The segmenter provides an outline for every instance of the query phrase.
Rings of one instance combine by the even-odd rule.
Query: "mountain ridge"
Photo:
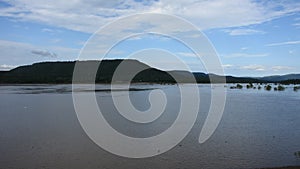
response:
[[[88,78],[89,75],[82,75],[83,79],[79,79],[78,83],[112,83],[114,79],[113,78],[115,71],[120,64],[126,68],[124,73],[117,80],[118,82],[145,83],[176,83],[174,78],[175,76],[178,83],[191,83],[196,81],[198,83],[210,83],[210,77],[213,78],[215,83],[222,83],[225,77],[227,83],[257,83],[278,82],[285,81],[288,83],[298,82],[300,79],[300,74],[291,74],[280,76],[276,75],[272,76],[258,77],[248,77],[222,76],[213,74],[208,74],[201,72],[191,72],[180,70],[164,71],[150,66],[137,60],[129,59],[116,59],[114,60],[106,60],[98,61],[94,60],[82,61],[67,61],[45,62],[41,62],[30,65],[26,65],[15,68],[9,71],[0,71],[0,84],[35,84],[39,83],[43,84],[54,83],[72,83],[75,63],[81,64],[88,69],[94,66],[101,65],[95,77]],[[144,70],[135,75],[133,79],[130,78],[130,72],[134,73],[135,70]]]

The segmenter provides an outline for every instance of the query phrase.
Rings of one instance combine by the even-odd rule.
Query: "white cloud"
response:
[[[289,70],[293,69],[293,67],[285,66],[274,66],[270,68],[272,69],[270,70],[277,71],[285,70]]]
[[[265,71],[266,70],[264,66],[263,65],[259,65],[253,64],[255,65],[250,65],[239,67],[242,69],[250,70],[259,71]]]
[[[45,57],[56,58],[57,56],[57,54],[48,50],[32,50],[31,53],[36,55],[39,56]]]
[[[0,70],[4,70],[5,71],[10,70],[18,66],[11,65],[3,64],[1,65],[0,66]]]
[[[294,51],[293,50],[289,50],[288,52],[290,55],[294,54]]]
[[[0,64],[4,65],[19,65],[26,64],[43,61],[56,60],[74,60],[76,59],[78,55],[79,49],[67,48],[56,46],[46,46],[48,47],[43,46],[43,47],[25,43],[16,42],[12,41],[0,40],[0,49],[1,53],[0,58]],[[54,56],[53,52],[49,52],[51,51],[55,51],[56,55],[60,57],[48,57],[51,56],[49,55]],[[47,57],[38,57],[42,54],[44,56],[49,56]],[[44,49],[46,48],[47,50]]]
[[[195,53],[189,52],[178,52],[177,54],[181,56],[190,57],[198,57]]]
[[[300,22],[300,17],[298,17],[294,19],[295,23],[291,25],[294,26],[297,28],[300,28],[300,24],[299,20]]]
[[[52,38],[54,39],[50,39],[50,42],[55,44],[56,43],[61,42],[63,40],[58,38]]]
[[[295,23],[291,25],[294,25],[292,26],[300,27],[300,23]]]
[[[51,33],[55,31],[53,30],[48,28],[44,28],[43,27],[42,32],[50,32]]]
[[[268,67],[264,66],[265,65],[251,64],[253,65],[249,65],[238,67],[241,69],[247,70],[260,71],[274,71],[276,72],[281,71],[285,71],[294,69],[293,67],[287,66],[280,66],[280,65]]]
[[[221,66],[225,69],[228,69],[234,67],[233,65],[229,64],[225,64]]]
[[[275,46],[290,45],[295,45],[300,44],[300,41],[287,41],[287,42],[273,43],[268,44],[265,46]]]
[[[48,33],[54,35],[55,34],[62,33],[62,30],[56,29],[45,28],[41,29],[41,32],[46,33]]]
[[[233,53],[231,54],[223,55],[223,56],[228,58],[243,57],[265,57],[269,55],[268,53],[263,53],[255,54],[241,53]]]
[[[288,1],[263,1],[261,2],[249,0],[236,0],[232,1],[224,0],[184,0],[172,0],[150,1],[139,2],[132,0],[119,0],[115,1],[99,0],[80,0],[60,1],[44,0],[46,1],[26,0],[5,0],[5,2],[11,5],[10,7],[2,8],[0,12],[0,16],[5,16],[19,20],[39,22],[54,26],[66,28],[72,30],[91,33],[95,31],[101,26],[120,17],[136,13],[151,12],[156,12],[168,14],[172,14],[183,17],[194,23],[202,29],[236,27],[245,26],[262,23],[288,14],[300,12],[300,3]]]
[[[262,31],[253,29],[228,29],[223,31],[225,32],[232,36],[244,35],[259,34],[263,34],[266,32]]]
[[[248,47],[242,47],[241,50],[248,50],[250,48]]]

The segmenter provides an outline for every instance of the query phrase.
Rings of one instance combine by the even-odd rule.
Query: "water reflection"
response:
[[[220,124],[211,138],[203,144],[198,144],[198,137],[210,105],[210,85],[199,85],[201,106],[195,125],[187,137],[177,146],[167,153],[151,158],[137,160],[122,158],[113,155],[96,146],[86,135],[78,122],[73,106],[71,91],[72,85],[40,85],[0,86],[0,151],[1,155],[0,162],[0,168],[55,168],[59,169],[68,168],[96,168],[183,168],[254,168],[288,166],[300,166],[300,157],[299,153],[300,141],[300,108],[299,104],[300,98],[299,92],[294,92],[292,86],[286,86],[286,90],[282,92],[249,89],[231,90],[227,87],[227,100],[224,114]],[[162,89],[169,97],[167,110],[158,120],[145,126],[129,123],[121,117],[111,104],[111,94],[107,85],[96,85],[96,97],[101,107],[104,111],[104,117],[119,131],[130,136],[146,137],[156,134],[165,130],[174,120],[180,99],[178,98],[176,85],[133,85],[130,97],[135,107],[141,111],[149,108],[148,95],[151,89]],[[118,91],[121,95],[124,91]]]

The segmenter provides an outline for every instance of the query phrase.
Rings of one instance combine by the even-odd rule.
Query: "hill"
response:
[[[300,74],[288,74],[286,75],[280,75],[268,76],[257,78],[258,79],[266,81],[274,82],[278,82],[292,80],[300,79]]]
[[[136,60],[126,60],[118,59],[114,60],[91,61],[51,62],[47,62],[35,63],[31,65],[21,66],[9,71],[0,71],[0,84],[44,84],[51,83],[55,84],[62,83],[72,83],[73,74],[75,63],[82,65],[87,70],[92,67],[100,65],[95,78],[88,74],[83,74],[81,79],[78,79],[78,83],[112,83],[112,78],[117,68],[121,64],[125,67],[124,72],[115,82],[121,83],[123,82],[127,82],[131,79],[131,83],[176,83],[173,77],[176,77],[178,83],[187,83],[194,82],[193,79],[195,76],[197,83],[210,83],[210,77],[213,77],[217,83],[222,81],[223,76],[212,74],[208,74],[197,72],[192,73],[187,71],[163,71],[149,66]],[[259,78],[225,76],[227,83],[257,83],[270,82],[267,77]],[[130,74],[142,69],[143,70],[134,76],[134,79],[130,78]]]
[[[21,66],[11,70],[7,72],[0,72],[0,83],[29,83],[27,84],[36,83],[72,83],[72,80],[74,68],[76,62],[43,62],[41,63],[36,63],[31,65]],[[159,82],[164,83],[168,82],[173,83],[175,82],[173,78],[166,72],[156,69],[152,68],[147,65],[135,60],[124,60],[123,64],[127,66],[130,69],[136,69],[141,68],[146,70],[141,72],[136,75],[132,82],[150,82],[157,83]],[[112,80],[112,76],[116,69],[123,60],[103,60],[102,62],[98,61],[77,61],[77,63],[83,65],[87,70],[95,65],[101,64],[97,73],[96,78],[94,82],[101,83],[110,83]],[[80,83],[90,83],[89,79],[95,79],[94,77],[87,77],[90,75],[84,75],[81,80],[77,81]],[[125,76],[129,73],[124,73],[124,74],[119,81],[125,81],[129,79]]]

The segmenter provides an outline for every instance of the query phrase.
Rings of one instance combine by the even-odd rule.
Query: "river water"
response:
[[[216,131],[205,143],[199,145],[198,138],[210,105],[211,86],[202,84],[199,87],[201,100],[199,113],[195,124],[187,136],[171,150],[154,157],[138,159],[133,159],[116,156],[104,150],[95,144],[87,135],[82,128],[77,118],[73,105],[71,85],[26,85],[0,86],[0,169],[15,169],[26,168],[37,169],[44,168],[63,169],[67,168],[80,169],[94,169],[99,168],[103,169],[162,168],[252,168],[290,166],[300,166],[300,93],[292,91],[292,86],[287,86],[286,91],[269,91],[253,89],[229,89],[230,84],[218,86],[227,89],[226,104],[222,119]],[[132,137],[146,138],[160,133],[169,128],[177,117],[180,103],[180,93],[176,85],[152,85],[140,84],[131,86],[130,98],[134,106],[139,110],[144,111],[148,109],[150,105],[147,97],[152,90],[161,89],[166,95],[168,101],[164,114],[153,122],[145,124],[131,123],[120,115],[113,104],[108,85],[96,85],[96,98],[104,116],[111,126],[119,132]],[[116,94],[122,95],[124,91],[118,90]],[[83,90],[78,92],[92,92]]]

